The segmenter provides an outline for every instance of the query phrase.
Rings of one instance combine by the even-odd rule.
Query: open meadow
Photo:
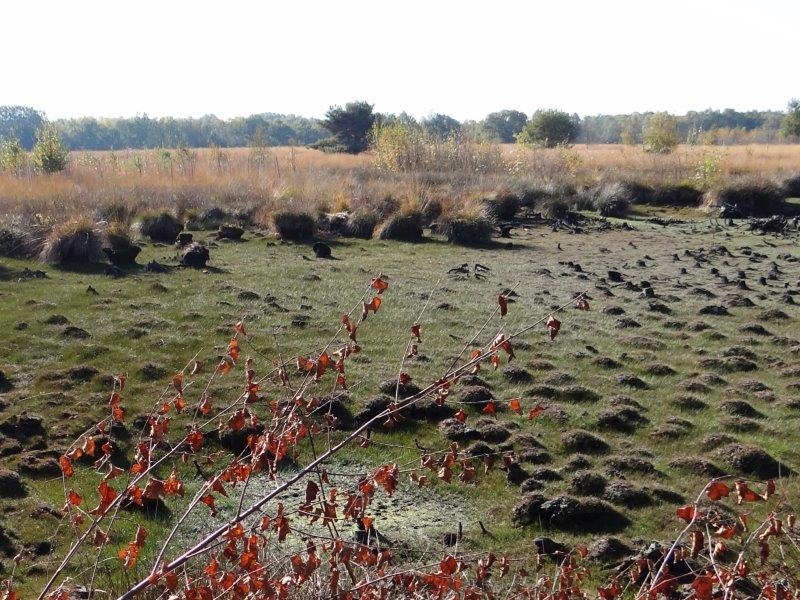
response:
[[[387,585],[387,597],[449,597],[580,597],[580,588],[607,599],[668,585],[686,594],[708,572],[711,586],[724,586],[726,568],[740,583],[731,597],[757,596],[781,579],[797,590],[800,553],[793,524],[800,466],[800,257],[796,224],[767,235],[704,209],[715,191],[740,184],[778,187],[797,177],[798,146],[682,147],[666,157],[629,146],[577,146],[548,150],[500,146],[471,148],[451,171],[432,161],[429,171],[380,169],[371,155],[328,155],[306,149],[270,148],[73,153],[68,171],[52,176],[0,174],[0,212],[5,226],[43,233],[73,219],[86,218],[100,229],[133,226],[137,262],[110,271],[108,263],[52,264],[8,251],[0,262],[0,574],[26,599],[43,590],[87,586],[108,592],[91,597],[191,597],[337,597]],[[591,190],[631,181],[652,191],[690,187],[697,192],[692,203],[628,202],[622,216],[598,217]],[[209,254],[200,269],[181,264],[182,250],[170,242],[154,242],[135,228],[141,214],[170,210]],[[345,213],[382,219],[418,213],[420,242],[336,234],[330,216]],[[492,239],[475,247],[449,242],[446,226],[428,226],[438,218],[463,219],[491,206]],[[291,241],[276,234],[274,216],[286,210],[313,216],[314,234]],[[238,241],[217,234],[217,222],[235,221],[244,232]],[[626,559],[659,542],[650,563]],[[510,195],[518,199],[509,216],[498,207]],[[321,258],[314,241],[326,243],[332,256]],[[209,209],[220,210],[213,227],[205,227]],[[736,569],[744,560],[765,577]],[[619,591],[608,581],[619,564]],[[679,580],[679,567],[694,575]]]

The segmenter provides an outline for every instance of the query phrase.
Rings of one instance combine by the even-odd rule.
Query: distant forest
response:
[[[198,118],[151,118],[145,115],[128,118],[96,118],[90,117],[53,120],[68,148],[72,150],[98,150],[190,147],[304,146],[314,144],[330,135],[320,120],[292,115],[264,113],[225,120],[209,115]],[[772,143],[780,140],[779,131],[786,113],[779,111],[758,111],[710,110],[694,111],[677,117],[679,141],[690,143],[723,144]],[[514,142],[529,116],[517,110],[502,110],[488,115],[484,120],[460,122],[446,115],[435,114],[418,121],[407,115],[377,115],[378,121],[387,122],[398,120],[419,125],[433,134],[442,136],[463,135],[473,139],[509,143]],[[653,112],[622,115],[571,116],[578,127],[573,143],[610,144],[638,144],[642,142],[642,132]],[[32,108],[23,106],[0,106],[0,140],[18,139],[24,149],[31,149],[36,140],[36,132],[46,121],[45,114]]]

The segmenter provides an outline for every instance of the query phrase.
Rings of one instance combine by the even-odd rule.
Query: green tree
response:
[[[65,169],[68,162],[69,152],[62,140],[60,133],[54,124],[46,122],[42,128],[37,131],[37,141],[33,148],[32,155],[33,165],[38,169],[46,173],[53,173],[61,171]]]
[[[44,114],[30,107],[14,105],[14,106],[5,105],[0,107],[0,140],[5,140],[18,139],[23,149],[30,150],[33,146],[36,140],[36,132],[41,128],[45,121]]]
[[[517,142],[550,147],[555,147],[559,145],[568,143],[575,139],[578,127],[575,118],[565,112],[553,109],[540,109],[535,112],[517,137]]]
[[[20,142],[17,138],[12,138],[0,143],[0,170],[12,172],[16,174],[20,173],[24,167],[26,162],[26,154]]]
[[[345,152],[356,154],[368,149],[370,139],[370,134],[376,119],[372,105],[364,101],[359,101],[346,104],[344,108],[340,106],[333,106],[327,111],[326,117],[320,124],[332,134],[332,140],[337,147]]]
[[[678,118],[666,112],[653,113],[644,128],[643,135],[643,139],[644,147],[647,152],[666,154],[670,153],[679,144],[678,127]]]
[[[781,123],[781,134],[785,137],[795,136],[796,137],[800,137],[800,100],[796,99],[792,99],[789,103],[787,113]]]
[[[528,119],[527,115],[521,111],[513,110],[502,110],[502,111],[490,113],[480,125],[481,129],[486,135],[490,139],[503,143],[513,143],[518,135],[524,128]]]
[[[434,137],[442,139],[448,138],[461,133],[461,123],[448,115],[436,113],[431,115],[422,121],[422,126],[428,134]]]

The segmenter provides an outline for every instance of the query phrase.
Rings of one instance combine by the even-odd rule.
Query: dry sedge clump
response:
[[[11,258],[34,258],[39,252],[43,244],[42,233],[42,229],[31,223],[24,223],[19,220],[13,220],[8,224],[0,227],[0,256]]]
[[[273,214],[273,223],[276,230],[280,237],[284,240],[300,242],[311,240],[314,236],[315,224],[313,217],[309,214],[304,212],[295,212],[286,210]]]
[[[761,217],[782,213],[785,207],[784,196],[779,188],[769,181],[761,179],[747,179],[707,192],[704,201],[704,207],[711,211],[723,211],[724,216],[729,216],[734,218]]]
[[[183,229],[182,223],[172,214],[166,211],[141,214],[135,226],[141,235],[150,238],[153,242],[174,243],[178,235]]]
[[[129,230],[124,223],[118,222],[110,224],[105,232],[105,236],[106,242],[103,247],[103,251],[113,265],[120,266],[129,266],[135,264],[135,260],[142,248],[136,245],[132,242]]]
[[[103,262],[104,256],[102,249],[102,236],[94,227],[93,223],[87,219],[78,219],[54,227],[46,239],[40,257],[43,262],[53,265],[68,264],[79,264]]]
[[[409,210],[411,211],[395,214],[382,224],[378,233],[379,240],[393,240],[411,242],[418,242],[422,241],[423,235],[423,224],[422,213],[417,210]]]
[[[486,214],[485,207],[477,203],[466,204],[462,210],[452,216],[444,216],[439,219],[438,228],[442,235],[451,243],[464,246],[475,247],[489,246],[494,228],[494,221]]]

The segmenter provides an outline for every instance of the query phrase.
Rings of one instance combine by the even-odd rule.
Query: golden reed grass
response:
[[[370,152],[358,155],[330,154],[304,148],[263,148],[176,150],[138,150],[72,153],[67,171],[51,175],[27,172],[20,174],[0,172],[0,216],[41,214],[58,222],[76,215],[101,215],[103,207],[115,204],[134,210],[169,208],[179,214],[214,206],[232,210],[253,209],[264,216],[283,208],[309,211],[355,209],[378,202],[387,196],[417,205],[433,200],[454,208],[497,189],[531,184],[569,184],[576,188],[614,180],[631,180],[650,185],[698,184],[698,178],[713,170],[714,183],[720,184],[744,177],[779,180],[800,171],[800,145],[681,146],[669,155],[648,154],[635,145],[576,145],[568,148],[534,149],[511,144],[499,147],[501,158],[491,172],[474,173],[435,171],[420,173],[390,173],[376,167]]]

